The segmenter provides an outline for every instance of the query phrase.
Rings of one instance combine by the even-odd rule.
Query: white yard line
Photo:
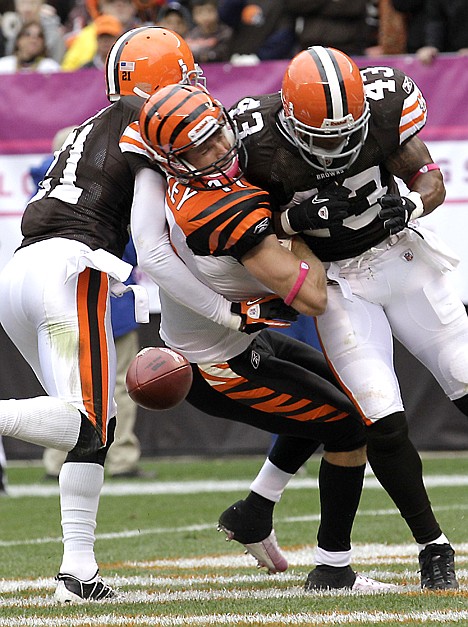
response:
[[[66,622],[67,627],[104,627],[147,626],[156,627],[199,626],[206,627],[210,625],[220,626],[225,625],[240,625],[269,626],[273,627],[295,625],[319,626],[324,625],[345,625],[355,623],[366,623],[394,625],[401,624],[423,624],[430,620],[439,624],[456,623],[467,624],[468,618],[468,611],[448,611],[416,611],[405,613],[379,612],[319,613],[279,614],[281,613],[262,614],[258,613],[246,615],[242,614],[210,614],[199,616],[182,616],[166,617],[154,616],[148,617],[124,616],[120,614],[110,614],[93,617],[86,615],[75,617],[67,617]],[[29,617],[15,619],[0,619],[0,627],[64,627],[63,619]]]
[[[96,534],[96,538],[100,540],[112,540],[126,538],[176,533],[211,530],[215,530],[217,525],[214,520],[213,523],[209,523],[194,525],[163,527],[158,527],[146,529],[137,529],[118,532]],[[0,547],[16,547],[30,545],[49,544],[62,544],[62,538],[57,536],[23,540],[0,541]],[[358,510],[357,517],[370,517],[383,516],[387,517],[390,515],[400,516],[398,509],[390,509],[372,510],[368,510],[362,509]],[[293,524],[299,522],[316,522],[320,520],[320,515],[315,515],[290,517],[276,517],[276,523],[289,524]],[[452,511],[457,508],[463,511],[468,510],[468,504],[461,503],[457,506],[434,506],[433,510],[439,513],[443,511]]]
[[[199,481],[173,481],[165,482],[161,481],[143,482],[130,481],[126,482],[105,482],[102,491],[102,495],[113,496],[136,495],[169,495],[218,492],[225,493],[240,491],[248,491],[252,480],[201,480]],[[45,497],[59,495],[58,483],[53,485],[35,484],[13,484],[8,487],[8,495],[15,498],[28,496]],[[429,475],[425,477],[425,487],[468,486],[468,475]],[[317,478],[307,477],[299,477],[291,480],[287,490],[318,489]],[[364,489],[382,489],[380,484],[373,476],[365,476]]]

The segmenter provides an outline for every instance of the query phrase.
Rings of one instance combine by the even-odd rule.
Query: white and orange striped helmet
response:
[[[205,80],[199,67],[194,61],[193,55],[188,45],[180,35],[168,29],[155,26],[143,26],[129,31],[120,36],[109,52],[106,63],[106,77],[107,97],[112,102],[118,100],[122,96],[139,96],[146,99],[163,86],[174,83],[193,84],[205,85]]]
[[[322,171],[337,172],[350,166],[357,158],[368,132],[369,106],[365,96],[363,83],[358,66],[344,53],[336,49],[319,46],[313,46],[297,54],[290,62],[283,78],[281,94],[284,114],[283,122],[290,138],[299,150],[303,158],[315,168]]]

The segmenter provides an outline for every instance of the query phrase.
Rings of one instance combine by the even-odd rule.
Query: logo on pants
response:
[[[259,354],[254,350],[252,350],[251,355],[251,363],[254,369],[258,369],[258,368],[260,364],[260,354]]]

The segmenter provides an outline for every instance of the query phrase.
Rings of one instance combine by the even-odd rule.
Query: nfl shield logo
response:
[[[412,249],[409,249],[405,251],[402,256],[403,256],[404,260],[408,262],[412,261],[414,257],[413,252],[410,250]]]

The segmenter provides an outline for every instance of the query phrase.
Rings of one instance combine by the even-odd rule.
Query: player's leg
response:
[[[94,555],[94,530],[103,472],[100,449],[106,444],[107,419],[110,411],[115,412],[112,399],[115,359],[107,346],[113,347],[110,323],[107,319],[108,276],[89,268],[79,274],[67,278],[68,260],[72,258],[75,246],[78,259],[83,247],[80,243],[66,240],[52,240],[30,246],[18,252],[3,273],[0,285],[0,316],[5,329],[33,369],[48,395],[32,399],[0,401],[0,432],[31,442],[72,453],[60,479],[62,518],[64,525],[64,562],[62,566],[72,577],[89,582],[90,588],[80,588],[81,593],[96,596],[102,587],[96,573],[97,567]],[[95,463],[90,461],[89,455],[98,455]]]
[[[408,429],[398,383],[393,365],[392,333],[386,313],[391,306],[386,301],[386,311],[381,307],[354,295],[352,301],[344,299],[338,287],[330,287],[327,311],[317,321],[319,333],[328,359],[347,393],[353,397],[361,412],[366,417],[368,446],[367,451],[368,460],[377,478],[397,506],[421,549],[434,542],[448,543],[435,518],[424,484],[421,459],[408,435]],[[449,576],[443,586],[448,587],[455,585]],[[393,274],[402,275],[397,270],[393,268]]]
[[[285,488],[296,472],[320,446],[320,442],[291,436],[280,435],[276,439],[272,448],[257,476],[250,486],[250,491],[246,498],[235,502],[222,513],[219,518],[219,529],[225,532],[230,540],[235,540],[245,545],[252,545],[259,544],[259,551],[264,544],[269,543],[268,552],[271,562],[267,565],[270,571],[284,571],[287,567],[287,563],[278,546],[274,529],[273,520],[274,507],[278,503]],[[265,556],[258,561],[266,562]]]
[[[294,435],[296,431],[301,435],[327,443],[332,451],[341,455],[331,455],[332,462],[326,461],[322,463],[320,490],[326,493],[323,502],[327,510],[321,539],[329,543],[322,547],[322,558],[331,553],[331,563],[325,562],[337,576],[331,581],[328,577],[320,586],[317,581],[306,587],[310,590],[337,587],[352,588],[357,578],[349,565],[350,551],[340,558],[349,562],[343,566],[336,566],[336,555],[341,552],[346,536],[350,536],[351,528],[349,523],[353,521],[361,492],[365,464],[364,441],[364,427],[356,414],[351,418],[345,409],[353,411],[353,407],[335,385],[316,375],[313,371],[286,359],[300,350],[313,356],[308,365],[312,367],[313,361],[318,357],[322,360],[322,356],[308,346],[298,343],[291,345],[287,338],[282,338],[277,334],[265,332],[255,339],[249,349],[229,362],[229,373],[223,368],[200,367],[211,382],[216,381],[215,394],[220,394],[225,412],[220,412],[220,404],[212,394],[209,413],[230,418],[242,416],[242,420],[257,427],[271,423],[273,432]],[[342,493],[332,477],[337,470],[345,488]],[[198,399],[203,396],[202,389],[198,386],[189,401]],[[244,535],[240,539],[249,551],[248,537]],[[231,393],[236,400],[229,409],[228,403]],[[336,522],[345,511],[344,524]],[[256,407],[260,407],[261,418],[256,415]],[[340,491],[340,499],[336,498],[336,490]],[[235,408],[236,403],[240,404],[240,411]],[[366,585],[380,585],[374,581]],[[333,416],[338,419],[326,422]],[[228,528],[236,539],[234,530]],[[222,516],[221,524],[227,520]],[[249,408],[253,413],[248,415]]]
[[[100,496],[104,478],[104,461],[114,437],[115,423],[115,404],[113,398],[116,374],[116,358],[110,314],[108,277],[105,273],[94,270],[86,269],[73,279],[76,283],[74,307],[77,313],[77,341],[80,348],[75,367],[75,403],[82,406],[82,410],[87,416],[86,425],[99,445],[90,450],[79,443],[67,456],[59,475],[63,539],[63,554],[55,597],[59,602],[78,602],[89,599],[99,600],[113,596],[114,592],[100,577],[98,566],[94,551],[96,522]],[[61,397],[65,392],[68,384],[60,379],[55,393]]]
[[[60,304],[55,302],[64,289],[66,258],[60,263],[60,252],[55,251],[54,244],[47,242],[32,245],[15,253],[0,275],[0,321],[5,330],[33,370],[42,386],[50,394],[31,399],[12,399],[0,401],[0,434],[6,435],[43,446],[48,446],[65,451],[71,450],[77,443],[84,417],[78,408],[70,403],[70,398],[59,398],[48,391],[39,353],[38,334],[42,332],[44,339],[42,350],[55,354],[59,376],[62,369],[68,370],[73,363],[75,355],[69,352],[74,349],[76,331],[73,320],[69,324],[67,311],[64,317]]]
[[[464,306],[455,293],[448,277],[438,267],[426,262],[416,254],[404,277],[401,289],[405,297],[388,307],[388,315],[394,334],[405,347],[427,367],[439,383],[447,395],[462,412],[468,415],[468,397],[465,392],[468,385],[468,320]],[[452,547],[435,520],[431,507],[427,505],[416,518],[411,521],[413,533],[419,545],[422,587],[449,589],[458,587],[455,573],[454,552]],[[392,431],[396,432],[398,427],[394,425]],[[407,507],[415,507],[411,502]]]

